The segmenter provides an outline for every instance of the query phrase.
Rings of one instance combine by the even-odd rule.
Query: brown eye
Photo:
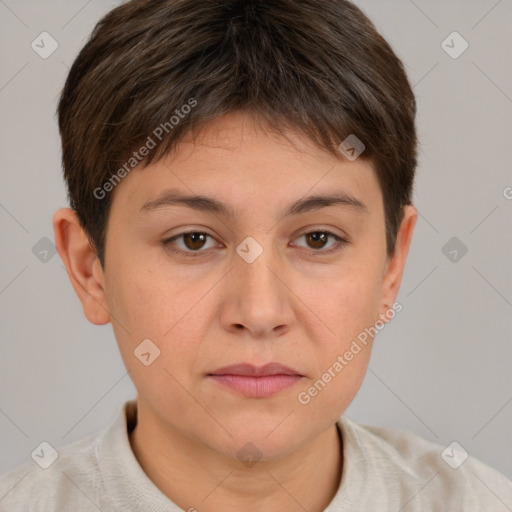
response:
[[[183,254],[187,256],[199,256],[208,252],[207,249],[214,246],[214,244],[209,247],[206,245],[209,237],[213,242],[214,240],[212,236],[204,232],[191,231],[191,232],[182,233],[168,239],[163,240],[162,244],[171,251]]]
[[[183,235],[183,240],[186,247],[192,250],[197,250],[202,248],[206,240],[207,236],[209,236],[204,233],[195,232],[191,233],[187,233]]]
[[[324,232],[311,232],[313,233],[308,233],[304,235],[308,244],[313,248],[320,249],[324,247],[328,240],[329,236]]]
[[[298,237],[297,240],[304,239],[306,243],[306,248],[312,249],[312,253],[326,254],[340,250],[344,245],[348,244],[348,241],[328,231],[310,231],[312,232],[307,232]],[[333,239],[335,242],[328,245],[329,239]],[[323,248],[327,247],[327,249]]]

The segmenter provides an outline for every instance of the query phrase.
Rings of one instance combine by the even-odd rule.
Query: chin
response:
[[[231,458],[243,459],[247,457],[263,461],[277,459],[287,455],[297,449],[301,442],[307,442],[308,434],[291,425],[278,424],[286,415],[281,415],[280,420],[274,422],[270,429],[267,422],[258,423],[257,419],[249,423],[245,421],[237,424],[224,425],[231,435],[230,437],[224,430],[222,437],[214,440],[203,440],[217,451]]]

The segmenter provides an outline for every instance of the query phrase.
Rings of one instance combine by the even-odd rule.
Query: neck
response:
[[[295,452],[278,459],[256,461],[252,464],[242,465],[238,459],[221,454],[197,440],[191,439],[170,427],[161,428],[147,408],[138,411],[137,425],[130,435],[130,441],[134,454],[145,473],[164,494],[183,510],[193,512],[230,512],[243,510],[248,512],[301,511],[321,512],[327,507],[338,490],[341,478],[342,464],[341,440],[337,428],[333,425]]]

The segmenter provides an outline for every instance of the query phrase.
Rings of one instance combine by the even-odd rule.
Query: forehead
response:
[[[214,155],[227,158],[236,158],[237,153],[250,152],[252,156],[260,155],[262,160],[267,161],[284,156],[294,159],[299,158],[314,165],[329,165],[335,159],[325,151],[320,148],[302,132],[297,129],[283,128],[279,131],[257,116],[245,111],[234,111],[205,123],[198,129],[193,134],[189,132],[178,142],[176,150],[169,153],[168,158],[179,156],[185,158],[192,153]]]
[[[376,204],[380,192],[371,161],[359,158],[351,162],[334,156],[321,149],[302,133],[290,130],[280,134],[270,130],[249,114],[238,112],[220,117],[206,124],[193,135],[189,133],[162,159],[146,167],[136,168],[125,178],[116,191],[120,201],[126,205],[139,211],[151,210],[151,205],[156,206],[163,196],[192,196],[209,197],[226,206],[223,213],[233,215],[255,203],[264,208],[276,203],[280,210],[306,196],[318,195],[345,196],[346,204],[350,203],[357,208],[365,203]],[[208,205],[203,200],[203,205],[220,214],[223,206]]]

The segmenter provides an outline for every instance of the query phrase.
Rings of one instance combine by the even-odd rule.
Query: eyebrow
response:
[[[230,218],[235,218],[235,211],[228,205],[208,196],[196,195],[187,195],[175,190],[167,190],[158,197],[154,199],[146,201],[140,209],[141,212],[153,211],[170,206],[182,206],[203,212],[213,213]],[[367,207],[359,199],[344,192],[335,192],[328,194],[312,195],[294,202],[285,210],[283,217],[297,215],[318,210],[322,208],[337,205],[349,206],[360,212],[368,213]]]

